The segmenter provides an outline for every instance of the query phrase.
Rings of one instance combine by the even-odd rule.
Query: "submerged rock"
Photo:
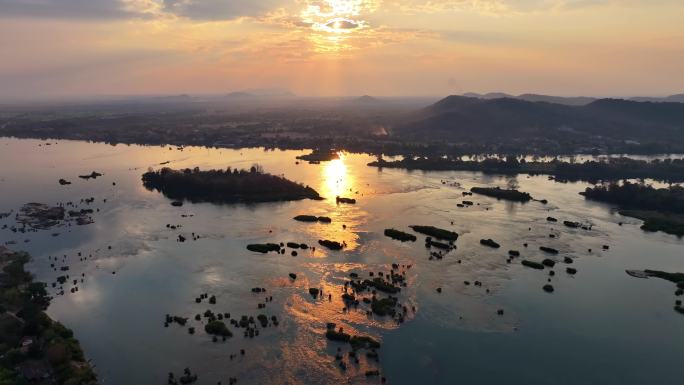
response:
[[[551,267],[551,268],[554,267],[556,262],[552,260],[547,258],[542,261],[542,263],[544,266]]]
[[[336,199],[336,203],[354,204],[356,203],[356,199],[337,196]]]
[[[452,249],[452,245],[436,241],[428,240],[426,240],[426,247],[435,247],[444,250],[448,250]],[[437,256],[441,259],[441,254]]]
[[[524,266],[536,269],[540,269],[540,270],[544,269],[544,265],[541,263],[534,261],[526,260],[522,260],[521,263]]]
[[[332,250],[341,250],[344,246],[343,244],[335,241],[327,240],[319,240],[318,242],[320,245]]]
[[[330,217],[323,216],[305,215],[299,215],[292,218],[295,220],[303,222],[316,222],[327,223],[331,223],[332,221]]]
[[[498,243],[491,239],[481,239],[480,242],[481,245],[487,246],[493,248],[500,248],[500,246]]]
[[[418,239],[417,238],[416,236],[399,230],[393,229],[385,229],[384,231],[384,235],[396,240],[400,240],[401,242],[412,241],[410,242],[414,242]]]
[[[262,253],[267,253],[272,251],[279,252],[281,247],[279,244],[271,243],[268,243],[264,244],[251,244],[247,245],[247,249],[250,251]]]
[[[103,175],[104,174],[94,171],[93,171],[89,174],[83,175],[79,175],[79,178],[88,180],[89,179],[95,179]]]
[[[540,250],[550,254],[558,254],[559,252],[558,250],[553,248],[544,246],[540,246],[539,248]]]
[[[313,215],[298,215],[293,218],[293,219],[298,221],[305,222],[316,222],[318,221],[318,217]]]
[[[419,233],[434,237],[440,239],[452,241],[456,241],[458,238],[458,234],[454,232],[432,226],[412,225],[410,228]]]

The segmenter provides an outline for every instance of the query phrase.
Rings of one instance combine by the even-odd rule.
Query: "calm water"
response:
[[[0,243],[34,254],[30,267],[39,280],[51,283],[62,273],[53,271],[49,257],[60,257],[56,266],[69,265],[71,279],[86,275],[77,292],[55,297],[48,313],[74,330],[105,384],[163,384],[169,371],[180,373],[185,366],[199,374],[199,384],[228,383],[228,377],[237,377],[241,384],[326,384],[380,382],[377,378],[366,379],[365,370],[379,368],[390,384],[681,384],[680,362],[684,355],[684,316],[674,312],[674,284],[658,279],[641,280],[627,276],[623,270],[648,268],[684,272],[684,242],[670,235],[641,232],[638,220],[621,217],[605,205],[587,202],[578,193],[588,185],[580,183],[559,184],[542,177],[503,178],[467,172],[409,172],[365,167],[371,156],[346,154],[341,160],[314,165],[295,163],[298,151],[229,150],[105,145],[76,142],[0,139],[0,212],[15,211],[27,202],[57,203],[95,197],[95,223],[22,234],[0,229]],[[158,168],[163,161],[170,167],[247,168],[257,162],[270,172],[313,186],[327,200],[247,205],[186,204],[181,208],[172,207],[164,196],[144,189],[139,178],[149,167]],[[345,313],[340,295],[349,272],[388,271],[392,263],[413,265],[407,271],[408,287],[402,290],[400,301],[416,308],[403,324],[364,313],[365,305]],[[239,315],[277,315],[281,325],[264,329],[252,340],[234,328],[235,337],[214,344],[193,316],[208,309]],[[401,244],[382,235],[388,226],[405,230],[412,224],[430,224],[459,232],[458,248],[439,260],[430,260],[422,241]],[[349,332],[371,335],[382,341],[379,364],[364,357],[343,372],[335,362],[336,349],[342,346],[346,362],[348,347],[324,340],[325,322],[335,322]],[[507,249],[520,250],[523,258],[542,260],[539,245],[551,246],[574,259],[577,276],[566,275],[564,263],[557,264],[552,295],[541,291],[549,273],[506,262]],[[466,197],[477,205],[460,209],[461,192],[474,186],[506,186],[510,183],[549,203],[514,204],[480,196]],[[345,251],[300,251],[298,256],[251,253],[244,248],[248,243],[297,241],[312,245],[324,238],[347,242]],[[549,214],[562,220],[581,220],[593,224],[593,231],[569,229],[545,221]],[[290,219],[297,214],[329,215],[333,224],[303,224]],[[188,325],[162,325],[166,313],[189,317]],[[333,301],[312,299],[307,288],[321,286]],[[217,297],[217,305],[195,304],[195,298],[205,292]],[[264,287],[273,300],[257,310],[265,295],[251,293],[251,287]],[[359,204],[337,206],[335,195],[354,196]],[[499,250],[480,246],[480,238],[493,238],[503,246]],[[76,177],[96,170],[105,176],[87,181]],[[177,243],[178,234],[188,235],[189,242]],[[196,326],[198,333],[190,336],[186,326]],[[13,226],[14,214],[0,222]],[[60,177],[74,182],[60,187]],[[482,287],[463,284],[481,280]],[[299,276],[294,282],[287,277],[292,272]],[[183,226],[175,231],[166,224]],[[190,233],[201,235],[193,242]]]

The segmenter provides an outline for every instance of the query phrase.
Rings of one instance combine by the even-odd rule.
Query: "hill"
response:
[[[456,142],[469,141],[489,143],[507,139],[559,139],[606,138],[624,142],[652,143],[684,140],[684,104],[674,103],[637,102],[618,99],[600,99],[583,106],[570,106],[561,104],[544,102],[534,102],[511,98],[487,99],[473,98],[461,96],[449,96],[411,115],[393,129],[394,134],[407,139],[434,138]]]

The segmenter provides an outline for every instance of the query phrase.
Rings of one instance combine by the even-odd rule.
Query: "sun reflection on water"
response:
[[[357,205],[349,204],[337,204],[336,197],[357,197],[356,179],[345,158],[345,154],[340,152],[337,159],[320,163],[320,185],[318,190],[325,199],[328,206],[315,214],[329,216],[333,222],[329,224],[319,224],[306,226],[309,231],[313,232],[318,239],[327,239],[345,243],[345,251],[354,250],[358,245],[358,231],[361,225],[365,220],[367,213]],[[328,250],[322,248],[315,253],[322,257],[329,254]]]
[[[322,168],[322,185],[320,190],[327,199],[334,201],[336,196],[343,196],[352,192],[354,185],[353,177],[350,174],[345,163],[344,153],[338,153],[339,158],[325,163]]]

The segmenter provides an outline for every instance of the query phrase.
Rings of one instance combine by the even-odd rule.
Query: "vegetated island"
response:
[[[623,157],[577,163],[557,160],[547,161],[526,161],[513,156],[502,158],[491,158],[479,161],[469,161],[439,156],[441,157],[406,157],[402,160],[388,161],[381,158],[373,162],[368,163],[369,166],[381,168],[396,168],[412,170],[437,171],[474,171],[489,174],[499,174],[512,175],[516,174],[549,175],[561,181],[577,181],[581,180],[593,182],[627,179],[642,179],[646,178],[673,183],[684,182],[684,159],[658,159],[649,161],[639,160]]]
[[[150,190],[157,190],[170,199],[179,200],[185,199],[194,202],[228,203],[245,202],[257,202],[288,201],[306,199],[322,200],[318,193],[310,187],[289,180],[283,177],[265,173],[260,166],[256,165],[249,170],[242,170],[234,169],[202,171],[198,168],[178,170],[166,168],[156,171],[150,170],[142,176],[144,186]]]
[[[311,163],[315,164],[319,163],[323,161],[329,161],[339,159],[339,155],[337,151],[332,149],[328,150],[316,149],[310,153],[305,155],[297,156],[296,159],[301,160],[307,161]]]
[[[0,352],[0,384],[39,384],[97,385],[97,377],[85,358],[78,341],[73,336],[73,332],[60,323],[53,320],[44,312],[51,300],[47,293],[44,283],[34,282],[31,274],[25,271],[24,266],[31,258],[27,253],[13,252],[0,245],[0,265],[2,269],[0,276]]]
[[[678,186],[657,189],[649,185],[626,182],[621,184],[613,183],[605,185],[599,185],[592,188],[588,188],[580,194],[589,199],[618,205],[620,214],[626,216],[637,218],[645,221],[641,227],[644,231],[660,231],[679,236],[684,236],[684,187]]]
[[[644,278],[655,277],[675,283],[676,287],[675,296],[678,297],[684,295],[684,273],[671,273],[662,271],[645,269],[647,270],[626,270],[626,273],[631,276],[638,278]],[[677,299],[675,301],[674,311],[684,315],[684,307],[681,300]]]
[[[308,215],[302,214],[304,215],[298,215],[293,218],[294,220],[302,222],[314,222],[327,223],[331,223],[332,219],[330,217],[324,216],[320,216]]]
[[[454,232],[432,226],[412,225],[410,228],[416,232],[423,234],[440,239],[451,241],[456,241],[458,238],[458,234]]]
[[[478,194],[505,200],[520,202],[527,202],[532,200],[531,194],[512,189],[508,190],[497,187],[471,187],[471,192]]]
[[[411,234],[398,230],[391,228],[393,229],[385,229],[384,231],[384,235],[393,239],[403,242],[409,241],[414,242],[418,239],[415,235]]]

